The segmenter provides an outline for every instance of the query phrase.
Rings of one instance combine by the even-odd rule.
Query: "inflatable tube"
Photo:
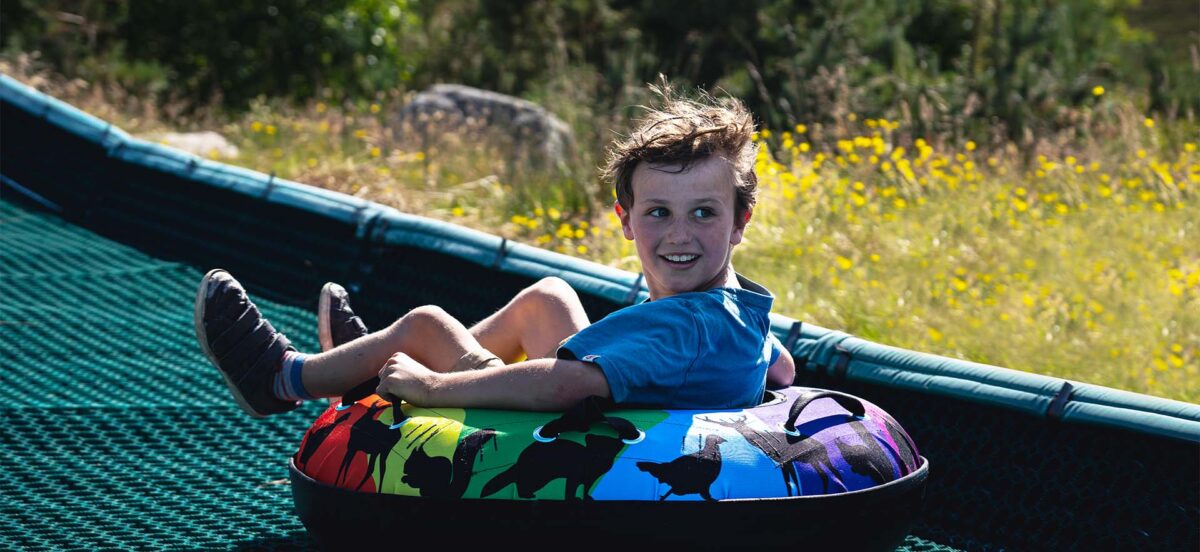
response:
[[[404,527],[407,540],[419,533],[430,542],[487,543],[536,537],[544,544],[610,541],[614,547],[636,542],[698,542],[716,546],[762,546],[787,542],[824,543],[856,549],[885,548],[899,544],[919,509],[928,466],[900,425],[876,405],[843,393],[795,387],[769,393],[762,405],[747,409],[714,411],[638,410],[603,411],[595,401],[586,401],[564,414],[474,409],[425,409],[403,403],[398,417],[392,404],[376,395],[323,412],[308,431],[291,463],[294,499],[301,518],[312,535],[329,548],[341,548],[355,541],[366,543]]]

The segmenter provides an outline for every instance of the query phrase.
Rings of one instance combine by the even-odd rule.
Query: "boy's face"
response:
[[[736,220],[734,174],[728,162],[719,156],[711,156],[693,164],[684,172],[677,172],[678,165],[654,165],[640,162],[632,175],[633,203],[627,212],[617,206],[625,237],[634,240],[652,299],[659,299],[677,294],[726,286],[734,277],[730,264],[733,246],[741,242],[746,220]]]

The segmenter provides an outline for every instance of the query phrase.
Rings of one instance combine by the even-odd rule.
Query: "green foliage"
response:
[[[779,128],[798,122],[836,124],[851,112],[903,121],[919,136],[986,137],[1021,142],[1075,128],[1097,102],[1095,85],[1144,101],[1144,108],[1168,118],[1193,118],[1200,109],[1200,72],[1188,58],[1162,52],[1148,33],[1130,27],[1124,17],[1137,0],[865,0],[857,3],[834,0],[521,0],[272,0],[268,3],[142,1],[14,0],[2,5],[8,49],[42,49],[46,59],[69,76],[109,77],[154,90],[168,90],[186,101],[243,107],[256,96],[359,98],[418,89],[437,82],[456,82],[547,101],[577,81],[590,95],[566,94],[584,110],[612,111],[638,101],[638,89],[662,72],[678,83],[718,87],[747,100],[766,125]]]

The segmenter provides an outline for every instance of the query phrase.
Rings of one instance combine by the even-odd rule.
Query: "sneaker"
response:
[[[294,349],[286,337],[274,329],[248,297],[244,288],[226,271],[218,269],[208,272],[200,283],[194,305],[194,324],[197,337],[206,356],[220,372],[239,406],[254,417],[262,417],[295,409],[300,402],[283,400],[275,396],[273,386],[285,352]]]
[[[333,282],[325,283],[320,294],[317,314],[318,320],[318,337],[322,351],[326,351],[368,334],[368,330],[362,320],[351,310],[348,293],[343,287]]]
[[[348,293],[342,286],[329,281],[322,288],[319,300],[317,313],[318,323],[318,337],[322,351],[326,351],[364,336],[369,333],[361,318],[355,315],[350,306]],[[356,386],[347,392],[340,398],[329,398],[330,404],[337,405],[338,409],[343,409],[373,394],[379,383],[377,376]]]

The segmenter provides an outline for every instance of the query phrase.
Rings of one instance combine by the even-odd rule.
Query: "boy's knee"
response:
[[[441,321],[451,317],[445,310],[438,306],[434,305],[425,305],[413,309],[405,316],[414,319],[428,321]]]
[[[563,279],[556,277],[545,277],[540,280],[525,290],[525,293],[534,298],[549,302],[557,303],[570,301],[577,302],[578,296],[574,289]]]
[[[435,305],[427,305],[414,308],[401,318],[397,320],[392,324],[390,329],[395,333],[412,331],[415,327],[444,326],[447,320],[452,316],[442,308]]]

